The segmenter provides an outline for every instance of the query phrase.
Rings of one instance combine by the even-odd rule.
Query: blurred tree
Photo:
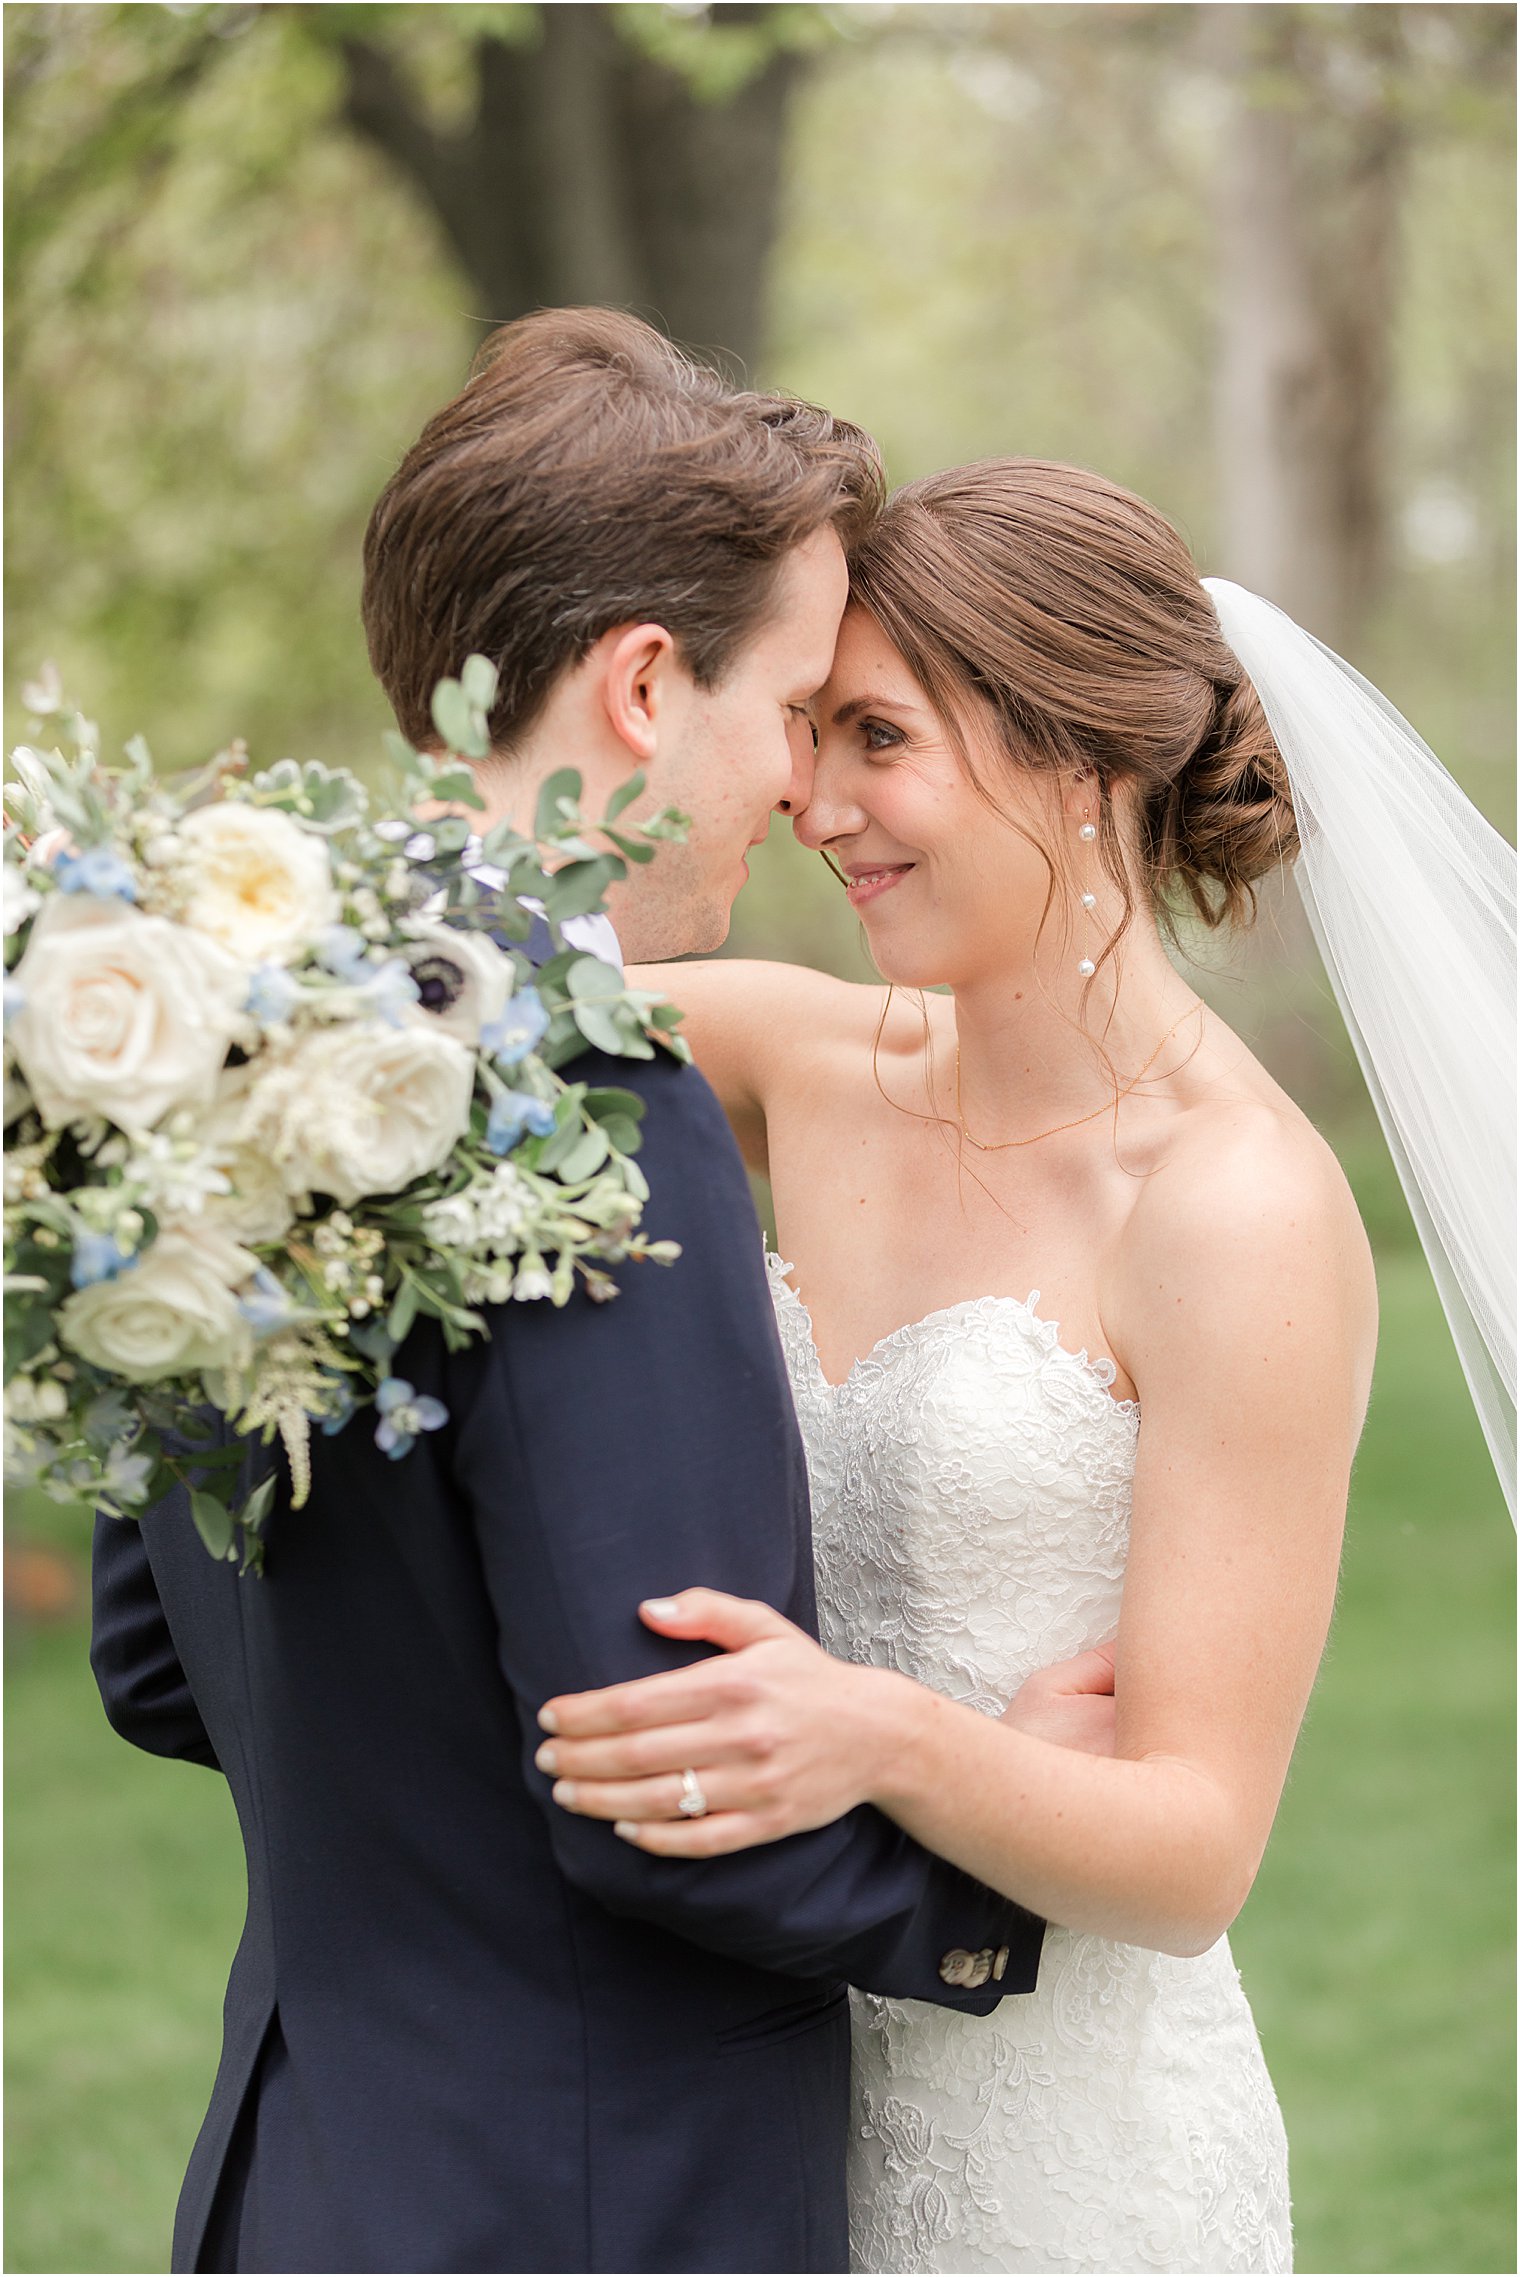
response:
[[[645,310],[676,338],[726,364],[747,367],[761,351],[767,262],[775,234],[787,105],[817,31],[816,11],[731,0],[720,10],[697,8],[684,21],[657,7],[578,4],[453,11],[471,18],[466,113],[454,124],[432,117],[387,29],[391,8],[312,10],[317,35],[337,38],[345,70],[343,116],[402,172],[433,212],[493,322],[542,306],[603,302]]]
[[[1476,6],[1305,7],[1253,4],[1205,9],[1204,36],[1229,90],[1229,129],[1221,141],[1218,415],[1221,505],[1228,552],[1242,580],[1269,594],[1338,648],[1355,647],[1386,573],[1389,536],[1389,437],[1403,213],[1415,143],[1443,111],[1472,127],[1486,95],[1504,109],[1513,75],[1515,27],[1511,9]]]
[[[482,41],[530,54],[554,8],[204,6],[11,5],[3,21],[9,79],[8,686],[51,654],[115,741],[141,726],[167,761],[191,760],[240,731],[262,757],[292,750],[364,762],[386,720],[358,630],[359,544],[372,500],[418,426],[456,386],[491,315],[410,172],[344,121],[353,40],[381,49],[417,115],[442,146],[468,137],[479,106]],[[1089,463],[1149,496],[1185,531],[1205,569],[1245,575],[1208,445],[1220,330],[1219,203],[1237,99],[1197,8],[1044,4],[773,8],[757,26],[729,8],[623,7],[615,27],[635,66],[674,72],[720,123],[725,99],[780,45],[794,56],[761,375],[858,417],[880,437],[894,479],[1009,450]],[[1513,812],[1513,92],[1475,43],[1512,37],[1507,9],[1399,8],[1409,55],[1377,83],[1400,113],[1399,195],[1381,449],[1382,563],[1358,662],[1413,719],[1502,827]],[[740,905],[735,937],[751,954],[796,956],[860,973],[856,925],[836,886],[777,830]],[[1218,1001],[1315,1111],[1337,1114],[1312,966],[1279,978],[1258,945]],[[1324,89],[1308,97],[1303,131],[1334,140],[1337,113]],[[1327,27],[1390,10],[1277,10]]]

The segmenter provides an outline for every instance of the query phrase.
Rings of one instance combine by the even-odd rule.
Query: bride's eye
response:
[[[869,753],[884,753],[902,744],[905,739],[901,730],[883,721],[867,718],[860,723],[862,738]]]

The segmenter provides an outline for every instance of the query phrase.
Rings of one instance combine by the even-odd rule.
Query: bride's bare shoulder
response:
[[[1354,1354],[1354,1373],[1369,1371],[1376,1327],[1376,1286],[1369,1244],[1349,1183],[1332,1148],[1291,1100],[1268,1081],[1198,1106],[1185,1115],[1139,1188],[1124,1242],[1119,1284],[1133,1324],[1143,1312],[1154,1329],[1158,1302],[1173,1319],[1185,1310],[1201,1323],[1212,1319],[1227,1338],[1232,1317],[1251,1323],[1253,1340],[1265,1337],[1272,1320],[1318,1320],[1331,1341]]]

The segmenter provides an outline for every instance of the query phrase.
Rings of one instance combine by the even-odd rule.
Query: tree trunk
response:
[[[1252,4],[1211,8],[1210,30],[1228,82],[1230,111],[1220,170],[1221,324],[1217,404],[1224,542],[1221,567],[1277,601],[1333,646],[1355,647],[1383,565],[1386,515],[1383,477],[1392,339],[1394,257],[1403,171],[1403,136],[1388,84],[1403,32],[1396,7],[1327,11]]]
[[[429,122],[384,46],[365,39],[344,41],[346,119],[409,178],[430,206],[480,298],[480,319],[497,324],[539,306],[596,303],[635,308],[685,344],[730,369],[751,366],[763,346],[765,273],[777,225],[784,128],[800,59],[778,49],[723,99],[702,100],[680,73],[639,48],[612,6],[577,4],[540,8],[537,40],[527,47],[484,36],[475,46],[476,102],[466,129],[446,135]],[[765,19],[762,7],[736,4],[722,11],[726,27]]]

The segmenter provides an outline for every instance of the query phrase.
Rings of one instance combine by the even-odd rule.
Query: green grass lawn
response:
[[[1232,1940],[1260,2019],[1293,2145],[1300,2270],[1481,2272],[1513,2270],[1513,1536],[1495,1490],[1433,1294],[1419,1260],[1405,1253],[1383,1264],[1384,1335],[1376,1397],[1358,1468],[1342,1598],[1328,1658],[1264,1871]],[[15,1634],[7,1661],[8,2269],[17,2273],[163,2270],[177,2184],[215,2069],[222,1981],[242,1916],[241,1858],[226,1792],[211,1773],[147,1759],[115,1740],[99,1716],[78,1627]]]

